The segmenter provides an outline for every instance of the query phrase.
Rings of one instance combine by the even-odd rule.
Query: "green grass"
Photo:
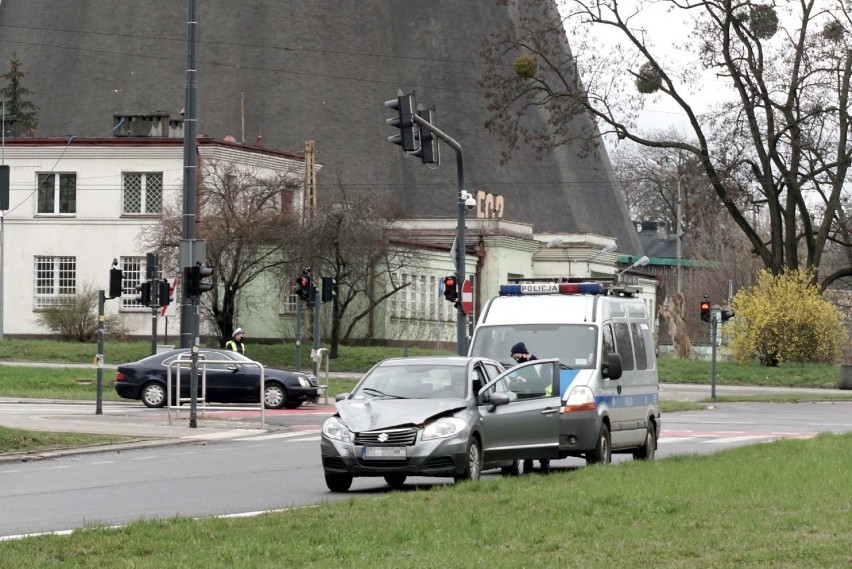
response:
[[[534,475],[379,494],[367,499],[354,499],[248,518],[147,520],[113,530],[92,525],[67,536],[44,536],[0,543],[0,556],[9,567],[140,567],[177,568],[285,567],[348,568],[446,567],[463,568],[496,567],[717,567],[849,567],[852,561],[849,537],[852,533],[852,496],[848,459],[852,436],[823,434],[812,440],[787,440],[743,447],[708,456],[680,456],[649,463],[633,461],[606,467],[596,466],[544,476]]]
[[[839,382],[840,372],[839,365],[829,364],[785,364],[772,368],[755,363],[717,362],[716,385],[741,385],[783,387],[836,388]],[[660,381],[664,383],[711,384],[711,362],[696,360],[677,360],[669,358],[659,358],[658,363]]]
[[[71,433],[38,432],[7,428],[0,426],[0,452],[5,453],[20,453],[39,452],[104,444],[111,444],[128,441],[130,437],[107,435],[99,435]]]

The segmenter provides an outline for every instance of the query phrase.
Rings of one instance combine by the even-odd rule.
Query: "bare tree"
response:
[[[383,205],[384,200],[369,192],[347,193],[341,185],[340,199],[322,212],[309,223],[299,241],[303,264],[311,266],[313,274],[334,278],[337,285],[337,294],[333,299],[329,358],[337,357],[340,343],[348,342],[357,325],[365,319],[374,315],[376,307],[410,284],[399,281],[398,274],[403,267],[409,267],[416,263],[416,253],[412,250],[396,246],[391,241],[391,229],[397,217],[392,206]],[[284,283],[293,279],[282,279]],[[368,328],[368,338],[372,327]]]
[[[775,272],[802,267],[814,269],[824,289],[836,280],[852,278],[852,262],[828,273],[818,273],[826,247],[832,242],[848,250],[852,245],[840,237],[849,217],[841,199],[852,154],[849,90],[852,77],[852,22],[844,4],[803,0],[788,3],[721,0],[658,1],[568,0],[561,2],[561,16],[553,0],[499,0],[521,13],[511,34],[501,29],[490,39],[483,52],[489,67],[482,80],[493,116],[487,126],[513,145],[527,141],[543,152],[578,139],[593,147],[597,139],[594,133],[572,130],[572,118],[584,113],[596,119],[602,133],[650,147],[667,148],[691,155],[701,166],[718,200],[766,267]],[[694,142],[646,137],[634,124],[637,114],[650,98],[674,103],[686,117]],[[658,45],[637,20],[661,4],[685,18],[693,33],[684,45]],[[710,72],[728,85],[731,97],[716,104],[706,115],[696,112],[696,85],[701,72]],[[546,131],[530,131],[523,119],[527,109],[544,107],[551,117]],[[602,50],[598,39],[589,36],[590,30],[606,30],[619,38],[617,44]],[[752,208],[764,210],[769,223],[764,234],[753,222]],[[673,54],[691,54],[690,64],[674,62]],[[567,46],[566,29],[577,57]]]
[[[294,190],[300,182],[283,173],[262,172],[229,162],[208,161],[203,163],[197,191],[198,209],[196,236],[206,241],[207,263],[213,270],[213,289],[202,296],[202,309],[208,319],[215,323],[220,346],[231,337],[242,290],[266,272],[293,263],[296,253],[291,245],[299,232],[299,225],[289,208]],[[143,232],[143,239],[148,246],[161,253],[161,263],[177,272],[176,252],[182,233],[182,212],[177,204],[165,204],[161,224]]]

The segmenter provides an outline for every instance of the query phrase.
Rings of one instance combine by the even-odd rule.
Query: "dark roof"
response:
[[[393,113],[382,104],[398,92],[415,90],[418,103],[436,107],[436,125],[461,144],[464,154],[465,189],[482,190],[505,197],[504,219],[534,223],[540,232],[588,232],[617,238],[619,252],[641,254],[641,246],[614,182],[613,170],[602,147],[599,155],[582,156],[578,144],[538,157],[525,147],[505,167],[499,164],[502,145],[483,128],[488,115],[478,80],[485,67],[479,56],[485,36],[520,16],[509,8],[490,1],[426,0],[414,2],[315,0],[295,2],[257,0],[252,2],[198,2],[198,133],[221,139],[230,134],[241,141],[243,120],[248,144],[261,135],[266,146],[300,154],[307,139],[316,141],[316,161],[324,167],[317,180],[320,204],[344,188],[350,195],[366,189],[381,190],[410,217],[455,217],[458,182],[454,152],[443,144],[441,168],[428,168],[385,140],[393,131],[384,121]],[[38,106],[38,136],[108,137],[115,113],[158,114],[165,109],[176,118],[185,104],[187,3],[173,0],[26,0],[0,2],[0,69],[6,70],[15,51],[25,74],[22,85],[33,92],[28,98]],[[544,124],[545,116],[530,116],[530,124]],[[587,118],[584,129],[596,128]]]

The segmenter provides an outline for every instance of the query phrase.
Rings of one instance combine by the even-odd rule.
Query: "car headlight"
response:
[[[425,427],[423,431],[422,440],[429,440],[450,437],[464,430],[467,426],[467,422],[457,417],[443,417],[431,423]]]
[[[338,417],[331,417],[323,423],[322,431],[325,436],[331,439],[338,440],[344,442],[351,442],[350,432],[344,423]]]
[[[300,386],[305,387],[310,387],[311,385],[310,381],[304,376],[299,376],[298,379]]]

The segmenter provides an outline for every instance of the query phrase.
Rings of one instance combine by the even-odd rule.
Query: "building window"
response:
[[[38,173],[38,214],[76,214],[76,173]]]
[[[120,257],[120,264],[123,274],[121,308],[130,310],[149,309],[134,299],[141,293],[136,287],[145,280],[146,270],[146,262],[145,257]]]
[[[162,212],[163,172],[152,172],[148,173],[123,173],[124,199],[123,214],[157,214]]]
[[[35,261],[35,285],[34,306],[36,310],[69,303],[76,293],[76,257],[40,257],[36,256]]]

